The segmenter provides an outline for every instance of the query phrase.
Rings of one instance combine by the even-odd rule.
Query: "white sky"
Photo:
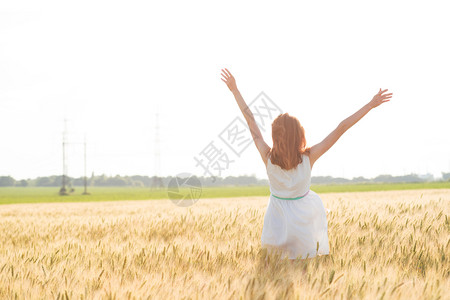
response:
[[[250,103],[262,90],[284,111],[297,116],[305,129],[309,146],[319,142],[344,119],[369,101],[379,88],[387,88],[395,94],[392,101],[376,108],[345,134],[314,166],[313,176],[326,175],[348,177],[361,176],[372,177],[382,174],[432,173],[436,176],[450,171],[449,115],[450,111],[450,74],[449,5],[444,1],[222,1],[34,1],[1,0],[0,8],[0,175],[10,175],[18,179],[57,174],[62,170],[61,142],[64,116],[68,119],[69,142],[80,143],[86,132],[88,143],[88,173],[115,175],[155,175],[155,112],[158,106],[160,121],[160,176],[173,175],[184,172],[203,174],[194,159],[240,112],[234,98],[220,78],[220,69],[226,67],[233,73],[243,96]],[[264,165],[253,143],[221,176],[250,174],[267,179]],[[69,148],[69,176],[83,175],[82,144],[72,144]],[[273,144],[268,133],[267,144]]]

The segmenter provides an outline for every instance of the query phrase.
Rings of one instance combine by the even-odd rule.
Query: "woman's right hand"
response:
[[[369,103],[370,108],[374,108],[382,104],[383,103],[390,101],[391,96],[392,98],[392,93],[384,94],[384,93],[388,91],[388,89],[384,90],[381,90],[381,87],[380,90],[373,98]]]
[[[222,74],[221,74],[223,78],[220,79],[225,82],[230,91],[234,93],[236,90],[237,92],[237,87],[236,82],[234,77],[229,70],[225,68],[225,71],[224,69],[220,69],[222,70]]]

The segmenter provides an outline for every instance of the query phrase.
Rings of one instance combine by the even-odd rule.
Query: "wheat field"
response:
[[[178,207],[168,200],[66,203],[14,204],[0,206],[0,299],[319,299],[450,299],[450,189],[440,190],[423,190],[321,194],[325,207],[331,210],[328,215],[330,255],[292,262],[268,253],[260,247],[260,238],[268,197],[201,199],[191,207]]]

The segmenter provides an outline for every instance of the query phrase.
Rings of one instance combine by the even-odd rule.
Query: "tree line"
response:
[[[155,186],[166,187],[175,176],[162,177],[137,175],[131,176],[122,176],[118,175],[112,176],[101,175],[95,176],[92,174],[87,180],[87,186],[118,186],[141,187],[150,187]],[[410,174],[401,176],[381,175],[370,179],[362,177],[357,177],[350,179],[327,176],[314,176],[311,180],[312,184],[334,184],[357,183],[398,183],[434,181],[433,176],[420,176],[416,174]],[[254,176],[239,176],[217,177],[202,177],[194,176],[199,180],[202,186],[237,186],[260,185],[268,185],[268,179],[259,179]],[[54,176],[39,177],[32,179],[27,179],[17,180],[10,176],[0,176],[0,187],[11,187],[15,186],[20,187],[34,186],[39,187],[58,187],[62,185],[63,175],[52,175]],[[73,178],[71,177],[66,177],[66,182],[69,187],[74,186],[84,186],[84,177]],[[450,181],[450,173],[442,173],[442,181]]]

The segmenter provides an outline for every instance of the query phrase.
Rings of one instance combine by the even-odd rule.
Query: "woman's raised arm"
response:
[[[233,94],[239,107],[245,118],[252,135],[255,144],[266,166],[268,159],[268,155],[270,148],[265,142],[263,138],[259,128],[255,121],[254,116],[250,109],[241,95],[237,87],[235,79],[231,73],[226,69],[222,69],[222,76],[221,80],[225,82],[230,90]]]
[[[392,93],[386,94],[387,90],[383,90],[379,89],[381,90],[375,95],[371,101],[355,113],[341,122],[336,129],[329,134],[323,141],[311,147],[309,156],[311,168],[315,162],[320,157],[333,146],[336,142],[342,135],[344,133],[356,123],[372,109],[378,106],[383,103],[388,102],[392,96]]]

